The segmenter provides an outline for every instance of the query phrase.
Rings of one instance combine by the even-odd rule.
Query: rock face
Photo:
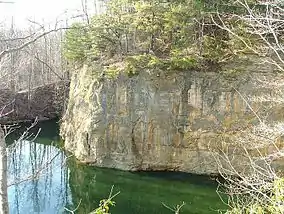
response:
[[[52,119],[61,116],[69,89],[69,82],[60,81],[55,83],[31,89],[29,93],[27,90],[15,93],[9,90],[0,89],[0,104],[1,112],[0,123],[11,123],[16,122],[31,121],[35,119],[42,120]]]
[[[191,71],[153,74],[145,72],[133,77],[121,75],[115,78],[94,78],[86,66],[72,76],[68,107],[61,126],[61,134],[65,142],[65,148],[74,154],[81,161],[99,166],[115,168],[126,170],[160,170],[181,171],[202,174],[218,173],[218,159],[220,164],[227,165],[229,161],[238,169],[244,169],[248,154],[259,158],[273,154],[271,158],[279,168],[284,163],[280,158],[283,146],[280,128],[284,119],[284,110],[282,89],[276,90],[272,87],[282,80],[282,76],[265,73],[266,68],[253,66],[253,70],[259,70],[259,73],[246,72],[239,74],[231,73],[223,74],[210,72],[202,73]]]

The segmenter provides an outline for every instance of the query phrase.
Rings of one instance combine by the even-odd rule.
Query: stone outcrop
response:
[[[61,116],[64,108],[65,102],[69,92],[69,82],[61,81],[50,84],[34,88],[29,91],[28,90],[22,91],[16,93],[10,90],[6,89],[0,90],[0,102],[1,112],[0,123],[12,123],[17,122],[32,121],[36,118],[39,120],[46,120],[56,118]]]
[[[274,86],[283,79],[282,75],[269,73],[269,67],[254,64],[247,66],[242,73],[234,73],[198,72],[192,71],[151,73],[145,71],[134,77],[123,75],[113,78],[102,77],[96,79],[86,66],[72,76],[68,107],[61,126],[61,134],[65,141],[65,148],[74,154],[81,161],[99,166],[115,168],[126,170],[159,170],[182,171],[203,174],[217,173],[219,169],[215,159],[228,153],[225,159],[220,159],[223,165],[228,164],[228,159],[237,169],[243,169],[248,152],[252,157],[260,157],[260,153],[267,157],[271,154],[276,154],[273,158],[278,168],[284,164],[283,160],[277,158],[277,152],[281,153],[284,146],[281,139],[282,134],[279,128],[284,120],[283,92],[281,87],[276,90]],[[256,73],[250,70],[259,71]]]

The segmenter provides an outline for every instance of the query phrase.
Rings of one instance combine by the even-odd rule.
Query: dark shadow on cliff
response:
[[[189,180],[191,184],[198,185],[212,186],[212,187],[216,188],[218,184],[216,181],[216,179],[220,180],[221,178],[220,176],[216,175],[201,175],[183,172],[160,171],[136,171],[138,172],[131,172],[140,176],[146,176],[151,177],[155,179],[163,179],[169,181],[189,182]]]

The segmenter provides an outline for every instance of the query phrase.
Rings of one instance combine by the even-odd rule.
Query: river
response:
[[[162,203],[172,207],[183,202],[186,203],[181,213],[194,214],[204,214],[217,213],[218,210],[226,208],[215,191],[217,186],[209,177],[193,175],[183,173],[149,172],[127,172],[111,169],[107,169],[88,166],[79,163],[69,154],[60,149],[63,144],[60,139],[59,134],[59,128],[56,121],[47,121],[40,123],[28,133],[36,134],[40,128],[41,130],[39,134],[34,140],[32,135],[27,139],[19,141],[15,141],[27,126],[23,125],[7,137],[8,147],[8,193],[10,213],[13,214],[47,214],[68,213],[65,208],[72,210],[78,207],[76,214],[87,214],[98,206],[100,199],[107,198],[110,191],[113,185],[113,193],[120,192],[120,194],[114,198],[116,205],[111,209],[111,213],[116,214],[169,214],[173,212],[164,207]]]

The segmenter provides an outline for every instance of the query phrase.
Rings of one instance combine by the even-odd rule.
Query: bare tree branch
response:
[[[0,1],[0,3],[2,3],[7,4],[5,3],[12,4],[16,2],[11,1]]]
[[[37,36],[33,39],[25,43],[24,44],[17,47],[11,48],[12,49],[7,49],[1,52],[0,55],[0,62],[2,58],[6,55],[10,53],[15,52],[21,50],[26,47],[32,44],[38,40],[46,35],[51,34],[49,33],[56,32],[62,30],[70,29],[71,28],[63,27],[62,28],[54,29],[48,31],[41,34]]]

